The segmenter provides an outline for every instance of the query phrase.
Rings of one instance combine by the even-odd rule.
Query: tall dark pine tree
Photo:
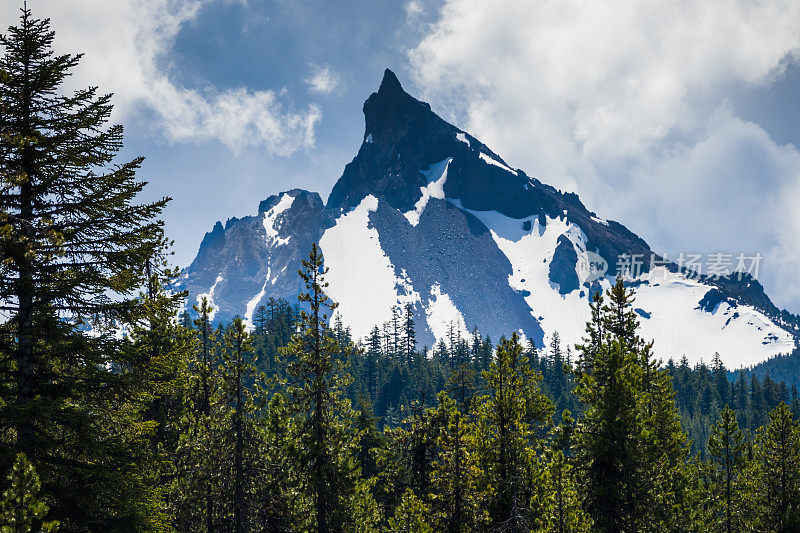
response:
[[[52,512],[68,529],[106,530],[117,505],[116,520],[127,520],[130,528],[147,519],[134,501],[153,500],[131,467],[130,451],[140,449],[123,444],[137,422],[133,419],[118,421],[130,412],[123,406],[126,362],[115,360],[118,344],[102,321],[135,319],[140,305],[134,297],[137,289],[147,282],[146,263],[161,255],[165,245],[161,224],[156,220],[167,200],[146,204],[136,204],[136,197],[146,184],[134,179],[142,158],[119,164],[111,164],[122,146],[122,126],[106,126],[112,109],[110,95],[99,95],[95,86],[65,96],[61,84],[79,62],[80,55],[56,55],[52,48],[54,35],[47,20],[37,20],[24,8],[19,23],[0,38],[3,52],[0,62],[0,306],[9,318],[0,328],[0,350],[2,354],[0,424],[7,428],[0,440],[0,468],[6,471],[18,452],[25,452],[39,472],[45,492],[55,499]],[[99,335],[89,336],[82,331],[91,324]]]
[[[302,262],[303,268],[299,273],[307,289],[298,297],[308,308],[301,313],[300,330],[283,351],[289,361],[288,372],[291,379],[288,394],[299,432],[296,436],[296,467],[301,475],[309,506],[305,528],[324,533],[342,530],[349,522],[348,504],[355,489],[358,467],[355,457],[360,439],[354,428],[355,415],[348,401],[343,398],[343,391],[350,378],[342,372],[342,362],[337,357],[342,350],[328,326],[329,312],[337,307],[324,292],[328,285],[323,276],[327,273],[319,247],[314,243],[308,259]]]
[[[761,522],[762,530],[784,532],[800,530],[800,425],[792,416],[791,412],[786,404],[782,403],[769,413],[769,423],[760,429],[758,440],[757,460],[760,472],[758,506],[762,515]]]
[[[726,406],[720,414],[718,422],[712,429],[712,433],[708,443],[708,448],[712,469],[712,477],[711,490],[722,496],[722,511],[715,521],[720,525],[719,530],[730,533],[744,529],[740,523],[743,498],[739,495],[738,478],[744,467],[745,461],[746,442],[744,436],[737,423],[735,413]]]
[[[416,350],[416,338],[415,325],[413,313],[414,311],[412,303],[407,303],[404,308],[405,314],[403,320],[403,341],[404,347],[403,351],[405,356],[406,364],[411,365],[413,361],[413,357]]]
[[[482,373],[489,394],[475,399],[476,430],[482,443],[478,450],[478,460],[483,470],[482,478],[478,482],[490,496],[488,507],[492,528],[503,531],[530,531],[543,517],[543,512],[536,503],[532,493],[543,483],[544,469],[533,452],[541,444],[540,436],[553,415],[553,405],[538,386],[542,376],[529,366],[529,362],[519,341],[519,336],[515,331],[509,339],[502,338],[488,370]]]
[[[231,406],[231,417],[230,428],[233,434],[233,471],[232,480],[233,498],[232,502],[234,529],[237,533],[246,531],[249,512],[246,501],[249,475],[253,475],[245,465],[245,453],[247,425],[247,418],[251,417],[253,409],[251,393],[248,387],[248,382],[255,378],[255,366],[252,360],[252,349],[250,337],[241,318],[236,316],[225,334],[226,358],[223,364],[222,378],[225,404]],[[253,445],[252,439],[247,439],[247,445]]]

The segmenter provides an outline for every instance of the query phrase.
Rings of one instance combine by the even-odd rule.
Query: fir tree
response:
[[[745,458],[746,444],[743,433],[739,428],[734,412],[726,406],[720,414],[720,418],[712,430],[712,434],[708,443],[709,456],[713,474],[710,496],[720,494],[722,503],[721,514],[717,523],[722,526],[717,529],[729,533],[743,530],[741,503],[743,499],[739,487],[738,478],[745,465]]]
[[[404,353],[406,362],[410,367],[413,361],[413,357],[416,351],[416,338],[414,316],[413,317],[414,309],[412,303],[407,303],[404,308],[405,312],[403,323],[404,334],[403,332]]]
[[[48,505],[39,497],[41,484],[33,466],[21,452],[17,457],[7,478],[9,486],[3,493],[0,503],[0,533],[28,533],[35,530],[41,533],[49,533],[58,531],[60,524],[56,521],[44,521],[49,509]]]
[[[125,403],[127,375],[117,369],[126,367],[112,328],[136,318],[142,302],[134,298],[136,290],[147,283],[146,263],[161,256],[166,245],[161,225],[157,220],[167,200],[140,204],[135,199],[146,183],[134,179],[142,158],[116,165],[112,164],[122,145],[122,126],[105,127],[112,110],[110,95],[99,95],[95,87],[62,95],[63,81],[77,65],[81,56],[53,53],[54,35],[47,20],[36,20],[25,7],[18,24],[0,38],[4,51],[0,63],[0,214],[0,247],[0,301],[9,318],[0,329],[0,350],[3,354],[1,423],[8,430],[0,442],[0,465],[8,469],[19,451],[36,463],[46,491],[53,497],[52,513],[67,529],[101,530],[110,528],[115,521],[126,520],[130,527],[153,527],[149,505],[158,499],[139,468],[143,458],[138,438],[150,430]],[[83,334],[82,326],[95,327],[96,337]]]
[[[542,470],[535,455],[542,429],[549,421],[554,407],[537,386],[542,376],[530,368],[517,334],[513,333],[510,339],[501,339],[493,361],[483,377],[490,394],[476,400],[476,439],[480,444],[477,448],[479,467],[484,473],[479,483],[492,496],[489,505],[489,518],[493,527],[504,528],[509,531],[515,531],[533,528],[542,518],[542,510],[532,508],[533,492],[541,483]]]
[[[782,403],[769,414],[769,423],[760,432],[756,457],[758,463],[760,483],[758,491],[761,515],[761,526],[766,531],[800,531],[800,428],[786,405]]]
[[[327,287],[324,277],[327,272],[318,246],[314,242],[308,259],[302,262],[303,268],[299,273],[307,292],[301,293],[299,299],[309,307],[302,312],[300,329],[283,353],[288,360],[288,371],[291,381],[287,391],[293,415],[296,419],[296,469],[302,476],[309,503],[307,527],[323,533],[340,530],[351,521],[348,509],[355,486],[358,470],[355,455],[360,437],[354,430],[354,415],[348,401],[341,396],[350,376],[341,375],[341,364],[336,357],[342,349],[331,334],[327,325],[329,311],[337,307],[324,292]]]
[[[476,477],[475,465],[469,452],[471,433],[471,425],[468,420],[464,420],[455,401],[443,393],[439,393],[435,417],[440,428],[437,446],[439,451],[438,458],[433,464],[432,475],[433,500],[432,505],[434,520],[438,530],[457,533],[474,530],[482,517],[479,494],[474,485]]]

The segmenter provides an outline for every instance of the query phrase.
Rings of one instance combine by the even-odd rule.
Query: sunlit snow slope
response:
[[[295,302],[301,287],[297,273],[313,242],[319,242],[328,269],[328,295],[340,304],[337,310],[358,339],[392,318],[392,307],[410,310],[416,322],[418,346],[431,346],[455,329],[465,333],[476,329],[495,340],[516,330],[539,345],[548,345],[556,331],[567,346],[581,341],[589,314],[589,299],[595,291],[607,289],[614,280],[618,256],[631,253],[649,258],[653,253],[645,241],[621,224],[590,212],[575,194],[558,191],[513,167],[476,138],[439,118],[428,105],[406,94],[394,74],[387,70],[380,87],[364,104],[365,132],[356,157],[346,166],[325,204],[318,194],[296,189],[275,195],[259,203],[257,214],[218,223],[205,237],[195,260],[182,274],[179,286],[189,291],[191,304],[206,296],[215,308],[215,319],[225,321],[238,314],[250,325],[257,309],[275,297]],[[775,307],[756,280],[749,277],[692,278],[673,264],[666,265],[624,280],[636,293],[634,305],[644,338],[654,340],[657,357],[710,361],[717,351],[730,369],[793,350],[799,318]],[[595,279],[585,267],[590,260],[608,265],[606,276]]]

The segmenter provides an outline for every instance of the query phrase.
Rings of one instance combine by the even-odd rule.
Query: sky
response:
[[[86,54],[65,89],[95,85],[115,95],[113,120],[126,126],[125,147],[120,158],[147,157],[139,176],[150,183],[143,198],[173,197],[164,215],[177,266],[188,266],[214,221],[256,213],[259,200],[295,186],[319,192],[324,199],[362,142],[364,101],[378,87],[384,68],[392,68],[409,93],[429,102],[437,113],[483,141],[512,166],[562,190],[577,192],[590,210],[624,224],[669,258],[681,253],[762,253],[759,277],[776,305],[800,313],[800,68],[800,3],[795,0],[614,1],[552,0],[407,0],[391,2],[292,0],[28,0],[34,16],[51,18],[58,51]],[[0,28],[16,23],[21,0],[6,0],[0,4]]]

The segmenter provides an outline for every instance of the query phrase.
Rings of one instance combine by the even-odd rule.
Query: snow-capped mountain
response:
[[[257,307],[271,297],[294,300],[301,287],[297,272],[313,241],[319,243],[328,267],[329,295],[341,304],[338,310],[357,339],[390,318],[393,305],[413,304],[420,345],[432,345],[454,323],[466,332],[474,327],[495,339],[518,330],[541,346],[557,331],[570,345],[581,339],[588,316],[590,292],[610,286],[621,255],[644,258],[642,273],[627,280],[637,289],[635,305],[645,337],[654,339],[658,356],[709,360],[718,351],[729,367],[755,363],[774,354],[790,352],[795,343],[796,318],[776,309],[756,280],[746,277],[698,278],[657,257],[654,269],[650,267],[652,253],[646,242],[619,223],[603,219],[588,210],[574,193],[563,193],[512,167],[477,139],[440,118],[425,104],[406,93],[393,73],[387,69],[379,89],[364,102],[365,132],[361,147],[332,190],[326,205],[318,194],[297,189],[280,193],[261,202],[255,215],[218,222],[204,238],[194,262],[183,272],[179,285],[189,291],[190,305],[206,294],[218,310],[215,319],[227,320],[238,313],[250,322]],[[587,266],[592,261],[607,264],[607,275],[596,280]]]

